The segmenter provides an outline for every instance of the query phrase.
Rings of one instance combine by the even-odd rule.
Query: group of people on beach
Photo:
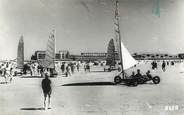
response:
[[[3,62],[0,66],[0,73],[1,77],[4,77],[5,79],[5,83],[11,82],[13,78],[13,65],[9,62],[5,62],[4,64]]]
[[[166,71],[166,66],[169,66],[169,63],[170,65],[174,66],[174,61],[171,61],[171,62],[168,61],[164,61],[162,62],[161,67],[164,73]],[[156,61],[154,61],[151,64],[152,65],[152,68],[154,70],[154,69],[157,69],[158,66],[157,65],[158,65]],[[171,64],[170,63],[171,63]]]
[[[64,62],[62,63],[60,68],[63,74],[65,74],[66,77],[70,76],[76,72],[76,71],[79,72],[81,67],[82,64],[84,68],[84,72],[90,72],[90,64],[88,63],[82,63],[84,64],[78,63],[71,63],[73,62],[67,63]]]
[[[79,73],[80,66],[79,63],[68,63],[68,64],[64,62],[60,65],[62,66],[60,67],[63,74],[65,74],[66,77],[70,76],[75,73],[76,69]]]

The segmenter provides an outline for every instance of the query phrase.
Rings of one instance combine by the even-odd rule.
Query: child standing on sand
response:
[[[45,77],[42,81],[42,88],[44,95],[44,106],[45,110],[50,109],[49,106],[50,108],[50,99],[52,90],[51,85],[51,80],[49,78],[48,74],[45,74]],[[46,100],[48,96],[48,109],[46,105]]]

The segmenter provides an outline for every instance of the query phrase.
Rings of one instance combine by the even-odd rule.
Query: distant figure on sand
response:
[[[165,68],[166,64],[165,61],[163,61],[162,65],[162,69],[165,73]]]
[[[172,60],[171,65],[174,66],[174,62]]]
[[[89,62],[86,66],[86,69],[89,73],[90,71],[90,67]]]
[[[42,88],[44,95],[44,106],[45,110],[50,109],[49,106],[50,108],[50,99],[52,90],[51,85],[51,81],[48,77],[48,74],[45,74],[45,77],[42,81]],[[46,101],[48,95],[48,108],[47,105]]]
[[[86,73],[86,66],[87,64],[85,62],[84,66],[84,70]]]
[[[78,62],[77,66],[77,70],[79,73],[80,66]]]
[[[65,65],[66,64],[62,63],[61,68],[62,73],[64,73],[65,69]]]
[[[66,68],[66,77],[71,76],[71,69],[69,65],[67,65]]]
[[[152,67],[153,70],[157,68],[157,62],[154,61],[151,63]]]
[[[74,65],[72,62],[70,65],[72,75],[73,73],[74,75],[74,68],[75,70]]]

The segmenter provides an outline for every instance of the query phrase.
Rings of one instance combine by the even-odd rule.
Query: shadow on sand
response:
[[[22,108],[19,110],[44,110],[46,109],[39,107],[41,108]]]
[[[23,76],[20,78],[42,78],[44,77],[38,76]]]
[[[7,82],[0,82],[0,84],[7,84]]]
[[[103,72],[104,73],[106,71],[89,71],[91,72],[95,72],[93,73],[98,72]]]
[[[61,85],[64,86],[97,86],[110,85],[115,85],[115,83],[111,82],[86,82],[82,83],[73,83]]]

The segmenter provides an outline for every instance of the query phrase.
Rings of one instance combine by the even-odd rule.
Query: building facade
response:
[[[55,60],[69,59],[70,56],[68,51],[59,51],[59,53],[56,53],[55,56]],[[46,55],[46,51],[44,51],[38,50],[40,51],[35,51],[34,55],[31,57],[34,57],[34,60],[44,60]]]
[[[70,55],[69,51],[65,50],[60,50],[59,53],[60,57],[61,55],[60,59],[66,59],[70,58]]]

